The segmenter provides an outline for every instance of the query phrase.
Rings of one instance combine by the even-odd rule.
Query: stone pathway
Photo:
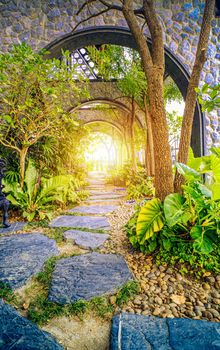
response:
[[[83,248],[95,249],[103,245],[105,241],[109,238],[109,235],[107,234],[93,233],[85,231],[75,230],[69,230],[65,232],[64,235],[66,239],[74,242],[79,246]]]
[[[53,274],[48,299],[62,305],[74,302],[81,299],[90,300],[94,297],[106,294],[111,295],[126,282],[136,277],[141,283],[141,294],[118,311],[130,311],[114,317],[111,334],[111,350],[138,350],[159,349],[163,350],[220,349],[220,327],[218,322],[197,321],[184,318],[205,316],[206,306],[215,317],[208,319],[219,320],[219,314],[214,305],[220,302],[220,294],[213,288],[211,300],[205,293],[201,303],[201,315],[194,314],[195,295],[190,291],[189,300],[187,298],[185,279],[179,276],[178,283],[171,273],[162,266],[156,268],[149,259],[141,253],[130,251],[130,246],[121,228],[128,219],[131,208],[125,205],[117,207],[122,201],[125,194],[124,189],[118,189],[113,186],[106,186],[102,177],[98,179],[92,179],[88,188],[92,195],[81,205],[71,209],[67,215],[61,215],[52,221],[50,227],[64,227],[64,236],[67,240],[69,245],[82,247],[86,250],[78,256],[71,256],[57,260]],[[42,269],[44,263],[48,258],[60,254],[55,241],[38,232],[14,234],[17,230],[23,230],[24,223],[12,224],[10,229],[0,229],[0,281],[8,283],[14,289],[24,286],[30,278]],[[0,349],[62,349],[50,334],[42,331],[26,319],[18,315],[14,309],[0,300]],[[65,323],[60,317],[51,321],[52,326],[45,327],[53,333],[69,349],[82,348],[79,344],[85,344],[82,349],[101,350],[107,349],[106,345],[99,345],[108,343],[109,324],[102,325],[105,335],[100,344],[82,330],[75,336],[71,327],[77,327],[77,322],[64,317]],[[216,289],[219,285],[220,279],[212,281],[210,276],[210,281]],[[82,342],[73,340],[81,335],[85,338]],[[87,329],[90,330],[93,320],[88,319]],[[117,215],[109,215],[118,208]],[[98,337],[99,329],[96,330],[94,338]],[[92,339],[92,343],[86,343],[88,337]],[[153,314],[164,317],[144,316]],[[68,331],[59,333],[62,327]],[[133,266],[133,259],[139,261]],[[175,316],[183,318],[166,318]],[[101,230],[107,233],[97,233]],[[94,323],[100,327],[99,322]],[[207,287],[207,283],[202,283]]]
[[[41,330],[34,324],[25,318],[21,316],[10,306],[6,304],[0,299],[0,349],[5,350],[23,350],[27,349],[32,350],[61,350],[64,348],[57,343],[56,339],[50,334],[46,332]]]
[[[149,350],[153,349],[158,350],[202,350],[216,350],[220,348],[220,324],[218,323],[205,321],[196,321],[189,319],[176,318],[172,319],[170,318],[164,319],[156,317],[122,313],[114,318],[113,321],[111,335],[111,350]]]
[[[26,224],[25,222],[14,222],[16,223],[12,223],[10,227],[6,228],[4,228],[0,226],[0,235],[4,234],[13,233],[17,231],[22,230]]]
[[[61,304],[72,303],[78,300],[90,300],[94,297],[103,295],[104,294],[112,294],[124,284],[133,278],[123,257],[113,254],[101,254],[94,252],[93,253],[61,259],[57,261],[55,269],[53,273],[52,283],[49,294],[49,300]]]
[[[9,284],[13,289],[18,288],[26,284],[29,279],[35,274],[41,270],[46,260],[55,255],[59,254],[55,241],[39,233],[34,233],[30,234],[16,234],[9,236],[4,236],[0,238],[0,281]]]
[[[84,205],[80,205],[82,206],[78,206],[70,210],[69,212],[87,214],[107,214],[111,213],[119,207],[115,205],[90,205],[88,206]]]

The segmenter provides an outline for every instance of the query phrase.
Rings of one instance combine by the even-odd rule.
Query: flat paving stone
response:
[[[109,235],[107,234],[93,233],[84,231],[76,230],[69,230],[65,232],[64,235],[67,239],[72,240],[78,245],[83,248],[90,248],[92,249],[97,248],[104,244],[104,243],[109,237]]]
[[[13,308],[5,303],[0,298],[0,349],[5,350],[44,350],[61,350],[64,348],[58,344],[54,337],[50,334],[40,329],[34,324],[30,321],[23,317]]]
[[[174,319],[168,318],[167,319],[150,316],[146,316],[123,313],[113,318],[111,334],[111,341],[110,350],[149,350],[153,349],[162,350],[206,350],[204,349],[215,350],[220,349],[220,323],[198,320],[175,318]]]
[[[28,234],[16,234],[9,236],[4,236],[0,237],[0,281],[9,284],[13,289],[18,288],[26,284],[27,281],[35,274],[41,270],[46,260],[55,255],[59,254],[55,241],[39,233],[32,233]]]
[[[91,229],[99,229],[110,230],[110,226],[106,218],[104,217],[84,216],[63,215],[56,218],[51,222],[50,227],[77,227]]]
[[[88,198],[92,200],[107,199],[120,199],[125,196],[123,195],[125,194],[120,194],[111,193],[107,194],[103,194],[95,195],[93,197],[93,195]]]
[[[112,212],[118,208],[118,206],[112,205],[102,205],[104,206],[97,205],[93,206],[92,205],[88,206],[78,206],[68,211],[71,212],[78,213],[95,214],[107,214]]]
[[[55,269],[53,273],[51,287],[49,293],[49,300],[61,304],[71,303],[81,299],[86,300],[90,300],[94,297],[103,295],[104,294],[113,293],[125,283],[133,278],[123,257],[115,254],[101,254],[95,252],[87,254],[61,259],[57,261]]]
[[[17,231],[22,230],[27,223],[25,222],[14,222],[16,223],[12,223],[10,227],[6,228],[2,228],[4,227],[0,226],[0,234],[2,234],[13,233]]]

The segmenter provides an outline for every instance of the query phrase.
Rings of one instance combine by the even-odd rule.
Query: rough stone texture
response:
[[[56,218],[51,222],[50,227],[76,227],[92,229],[100,229],[109,230],[110,226],[106,218],[104,217],[84,216],[72,216],[68,215],[64,216],[64,215]]]
[[[97,248],[102,245],[108,239],[109,235],[107,234],[93,233],[84,231],[76,230],[69,230],[64,233],[64,236],[68,239],[74,240],[76,244],[83,248],[90,248],[92,249]]]
[[[12,0],[3,0],[0,5],[0,45],[2,51],[8,51],[12,44],[17,44],[23,41],[28,42],[36,51],[44,47],[56,39],[60,38],[64,35],[70,33],[77,23],[88,14],[84,11],[80,16],[76,16],[77,11],[82,4],[84,0],[50,1],[48,3],[43,0],[35,0],[30,2],[23,0],[16,2]],[[164,41],[166,46],[179,60],[190,74],[194,62],[196,50],[204,9],[204,0],[193,1],[173,0],[155,1],[156,10],[161,20],[164,37]],[[208,82],[212,84],[217,84],[220,80],[219,70],[220,50],[220,18],[213,18],[212,23],[212,27],[208,49],[208,60],[204,67],[201,77],[201,83]],[[95,18],[88,20],[77,28],[80,29],[91,27],[107,26],[122,27],[127,28],[127,24],[119,11],[112,11],[111,15],[107,13]],[[208,128],[206,125],[206,143],[208,147],[220,145],[219,126],[219,115],[215,113],[207,115],[210,124]],[[91,12],[95,13],[103,7],[96,2],[90,8]],[[212,124],[211,121],[217,121],[217,125]],[[144,34],[149,35],[147,28]]]
[[[6,228],[2,228],[0,225],[0,234],[3,234],[12,233],[23,229],[26,224],[25,222],[15,222],[17,223],[12,223],[10,227]]]
[[[89,198],[92,200],[108,199],[119,199],[125,196],[124,195],[123,193],[122,195],[120,194],[111,193],[107,194],[108,193],[104,194],[94,195]]]
[[[4,236],[0,238],[0,281],[9,284],[13,288],[18,288],[24,285],[28,280],[32,276],[41,270],[45,261],[49,258],[54,255],[58,255],[59,251],[56,247],[55,241],[41,234],[37,233],[30,234],[17,234],[10,236]]]
[[[89,300],[96,296],[99,296],[108,293],[113,293],[118,288],[128,281],[132,279],[132,276],[123,257],[112,254],[107,254],[92,253],[79,256],[61,259],[57,263],[53,275],[51,288],[49,294],[49,300],[61,304],[71,303],[81,299]]]
[[[34,324],[32,322],[21,316],[10,306],[4,303],[3,300],[0,300],[0,348],[3,350],[8,350],[12,349],[19,350],[60,350],[64,348],[60,345],[59,345],[53,336],[46,332],[41,330]]]
[[[74,208],[69,211],[71,212],[78,213],[95,214],[105,214],[110,213],[118,208],[118,206],[112,205],[105,205],[101,206],[97,205],[98,206],[94,206],[90,205],[92,206],[79,206]]]
[[[169,318],[165,319],[149,316],[144,316],[140,315],[123,313],[123,314],[114,317],[112,325],[111,338],[111,350],[115,350],[119,349],[124,350],[148,350],[152,349],[171,350],[198,350],[204,349],[215,350],[220,348],[220,323],[187,319]]]

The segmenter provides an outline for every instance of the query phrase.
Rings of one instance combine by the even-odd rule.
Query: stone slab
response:
[[[89,205],[91,206],[78,206],[68,211],[71,212],[78,213],[95,214],[107,214],[112,212],[118,208],[118,206],[112,205],[102,205],[104,206],[97,205],[93,205],[95,206]]]
[[[93,195],[88,198],[92,200],[108,199],[120,199],[124,197],[124,194],[120,194],[110,193],[109,194],[105,194]]]
[[[84,216],[63,215],[56,218],[51,222],[50,227],[77,227],[91,229],[99,229],[110,230],[110,226],[106,218],[104,217]]]
[[[5,350],[44,350],[61,350],[64,348],[58,344],[54,337],[50,334],[40,329],[34,324],[32,322],[21,316],[20,316],[18,312],[10,306],[3,302],[3,300],[0,300],[0,349]]]
[[[108,205],[110,202],[112,205],[116,205],[120,203],[122,199],[121,198],[113,199],[90,199],[91,197],[85,201],[84,204],[89,204],[96,205],[96,203],[99,204],[104,205]]]
[[[49,293],[49,300],[61,304],[71,303],[81,299],[86,300],[90,300],[94,297],[116,292],[115,291],[125,283],[133,278],[123,257],[115,254],[101,254],[94,252],[87,254],[61,259],[57,261],[55,269],[53,273],[51,287]]]
[[[2,234],[13,233],[17,231],[22,230],[27,223],[25,222],[14,222],[16,223],[12,223],[10,227],[6,228],[2,228],[4,227],[0,226],[0,235]]]
[[[157,317],[123,313],[113,318],[111,334],[111,341],[110,350],[149,350],[153,349],[162,350],[206,350],[204,349],[215,350],[220,349],[220,324],[218,323],[198,320],[172,318],[163,319]]]
[[[26,284],[27,281],[35,274],[41,270],[46,260],[55,255],[59,254],[55,241],[39,233],[32,233],[28,234],[16,234],[9,236],[4,236],[0,237],[0,281],[9,284],[13,289],[18,288]]]
[[[69,230],[65,232],[64,235],[67,239],[73,240],[76,244],[83,248],[90,248],[92,249],[97,248],[103,245],[106,240],[108,239],[109,235],[107,234],[93,233],[84,231],[76,230]]]

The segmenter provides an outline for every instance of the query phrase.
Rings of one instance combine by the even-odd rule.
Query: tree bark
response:
[[[134,134],[134,130],[135,112],[135,101],[133,97],[132,100],[132,108],[130,122],[130,133],[131,151],[131,158],[133,171],[136,172],[137,170],[137,165],[136,158],[135,147]]]
[[[202,24],[200,34],[199,41],[197,49],[195,61],[192,72],[188,87],[182,124],[180,142],[178,157],[178,162],[186,164],[188,161],[188,157],[191,139],[193,120],[195,110],[196,102],[197,95],[195,90],[199,85],[200,77],[203,66],[206,60],[206,54],[211,26],[211,22],[214,12],[215,0],[206,0]],[[176,192],[181,192],[181,189],[184,182],[184,178],[176,171],[174,186]]]
[[[145,161],[147,173],[149,176],[154,177],[155,175],[154,153],[153,138],[152,131],[152,127],[149,113],[146,101],[146,98],[144,98],[145,112],[145,118],[147,133],[146,143],[145,156]]]
[[[20,150],[20,174],[21,179],[20,181],[22,190],[24,186],[25,170],[25,163],[28,150],[29,147],[25,146]]]
[[[162,200],[169,194],[173,192],[173,186],[172,163],[169,143],[168,132],[163,95],[163,79],[165,66],[164,59],[164,48],[162,35],[162,31],[153,6],[153,0],[144,0],[144,13],[152,38],[152,57],[145,38],[140,28],[136,17],[134,13],[132,0],[123,0],[123,13],[134,38],[136,42],[143,66],[144,71],[148,81],[149,107],[149,114],[152,125],[152,130],[154,149],[155,175],[155,195]]]

